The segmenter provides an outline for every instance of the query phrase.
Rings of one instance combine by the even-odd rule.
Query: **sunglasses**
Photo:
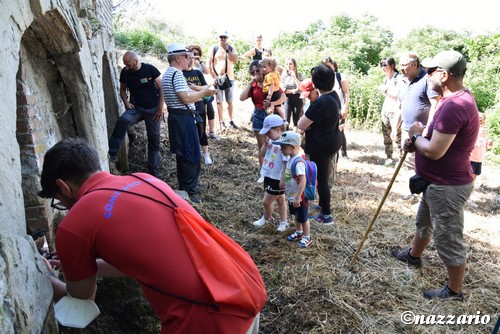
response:
[[[201,54],[199,53],[195,53],[194,51],[193,55],[195,56],[199,56]]]
[[[250,71],[251,76],[252,75],[258,74],[262,71],[260,70],[256,70],[254,71]]]
[[[430,76],[434,74],[436,72],[441,72],[445,71],[443,70],[438,67],[431,67],[433,68],[428,68],[427,70],[427,74]]]
[[[379,66],[383,67],[387,67],[389,65],[385,64],[382,64]]]
[[[226,39],[229,37],[225,36],[219,36],[220,39]]]

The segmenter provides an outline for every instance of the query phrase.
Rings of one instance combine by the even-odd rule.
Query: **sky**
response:
[[[404,1],[386,0],[382,1],[368,0],[313,0],[308,2],[260,1],[247,2],[233,1],[227,2],[217,1],[215,5],[206,5],[212,3],[205,0],[188,0],[186,12],[179,14],[179,4],[173,9],[170,2],[163,0],[148,0],[154,3],[161,18],[169,22],[177,24],[188,34],[203,37],[209,36],[215,31],[227,30],[229,34],[241,38],[247,38],[252,41],[257,33],[263,34],[264,45],[282,32],[292,32],[303,29],[316,20],[322,20],[327,24],[330,17],[342,14],[346,14],[353,18],[358,19],[364,14],[369,14],[376,17],[380,26],[390,29],[397,37],[405,37],[410,30],[430,25],[439,28],[451,29],[459,32],[464,31],[479,33],[496,31],[500,33],[500,22],[497,11],[492,8],[492,2],[488,0],[476,0],[467,2],[459,1],[467,5],[460,5],[458,0],[430,0]]]

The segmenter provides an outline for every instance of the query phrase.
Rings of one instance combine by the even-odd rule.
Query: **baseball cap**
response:
[[[171,43],[173,44],[169,44],[167,50],[168,48],[168,54],[187,53],[191,52],[187,49],[186,49],[185,45],[178,43]]]
[[[465,74],[466,68],[466,63],[465,59],[462,54],[456,51],[452,50],[448,50],[446,51],[442,51],[437,54],[431,59],[427,61],[422,61],[422,66],[424,67],[431,68],[438,67],[450,73],[450,74],[461,75]]]
[[[276,141],[271,142],[276,145],[285,145],[300,146],[301,142],[301,137],[297,132],[291,131],[285,131],[280,139]]]
[[[267,116],[264,120],[263,124],[263,128],[259,131],[259,134],[267,134],[271,128],[285,124],[283,120],[279,115],[273,114]]]
[[[314,88],[315,90],[313,83],[312,84],[312,79],[309,78],[302,81],[301,84],[302,87],[300,96],[301,98],[305,98],[309,97],[310,93]]]
[[[225,30],[221,31],[220,31],[218,35],[219,36],[225,36],[229,38],[229,35],[227,31]]]

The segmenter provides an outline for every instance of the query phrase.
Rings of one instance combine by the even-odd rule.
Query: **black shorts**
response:
[[[297,222],[302,224],[306,222],[308,219],[308,206],[307,202],[301,201],[301,206],[297,208],[293,206],[293,202],[289,202],[289,211],[290,215],[294,215],[296,218]]]
[[[482,164],[481,162],[477,162],[471,161],[471,165],[473,173],[474,174],[479,176],[480,174],[481,176],[482,168]]]
[[[264,180],[264,188],[266,192],[272,195],[281,195],[285,193],[285,191],[284,189],[280,189],[279,185],[280,181],[267,177],[265,177]]]

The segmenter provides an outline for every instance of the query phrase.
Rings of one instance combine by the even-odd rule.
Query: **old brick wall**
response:
[[[40,173],[45,152],[60,139],[73,136],[86,138],[100,153],[103,170],[107,169],[107,145],[108,133],[119,115],[118,78],[116,58],[113,41],[111,4],[109,0],[74,0],[46,1],[42,0],[20,1],[0,0],[0,58],[2,62],[0,100],[0,197],[0,295],[3,301],[0,311],[0,333],[52,333],[57,330],[52,311],[50,284],[46,269],[28,232],[41,228],[50,232],[53,221],[62,217],[50,208],[49,202],[38,197]],[[49,233],[49,239],[53,241],[53,236]]]

